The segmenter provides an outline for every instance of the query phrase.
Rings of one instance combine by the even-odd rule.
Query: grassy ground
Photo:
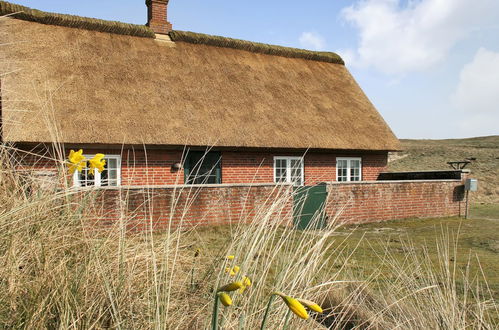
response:
[[[482,299],[499,302],[499,215],[497,208],[478,206],[473,209],[470,220],[456,217],[424,219],[411,219],[361,225],[340,227],[330,234],[325,245],[329,247],[329,253],[338,256],[328,260],[328,264],[323,267],[324,272],[339,272],[336,281],[358,280],[369,283],[369,289],[382,295],[387,291],[386,283],[395,283],[407,277],[407,281],[435,282],[442,286],[451,285],[459,299],[466,300],[471,288],[481,287]],[[206,254],[214,256],[223,248],[227,240],[238,238],[232,237],[230,227],[212,227],[210,228],[199,228],[192,232],[192,241],[195,246],[204,246]],[[321,232],[297,231],[295,240],[299,241],[302,236],[322,236]],[[499,322],[499,313],[492,313],[493,323]],[[266,251],[262,250],[261,254],[265,257]],[[449,276],[452,280],[449,285]]]
[[[473,197],[474,202],[489,203],[499,203],[499,136],[490,136],[486,137],[481,137],[465,139],[431,140],[400,140],[405,151],[392,155],[392,160],[389,164],[389,171],[445,170],[451,168],[447,164],[448,161],[457,161],[472,157],[477,158],[474,162],[466,167],[472,171],[472,177],[479,179],[479,190]]]
[[[331,251],[341,250],[342,257],[333,261],[332,268],[345,267],[352,271],[347,272],[350,276],[354,273],[356,278],[367,278],[376,273],[384,273],[383,281],[390,277],[395,277],[399,275],[393,272],[393,261],[402,264],[407,261],[408,254],[429,255],[433,263],[434,270],[439,271],[441,266],[440,259],[442,246],[456,247],[455,251],[451,251],[447,261],[460,272],[469,271],[470,277],[484,284],[484,276],[495,300],[499,301],[499,214],[477,207],[472,214],[472,219],[466,219],[454,217],[449,218],[415,219],[392,221],[354,226],[346,226],[338,229],[327,239],[332,242]],[[194,230],[193,244],[205,247],[208,254],[216,255],[216,251],[222,249],[227,239],[231,235],[229,227],[211,227]],[[297,232],[297,235],[322,235],[318,232]],[[459,286],[463,286],[464,277],[459,276],[455,279]],[[493,215],[497,219],[490,219]],[[346,255],[350,256],[346,262]]]

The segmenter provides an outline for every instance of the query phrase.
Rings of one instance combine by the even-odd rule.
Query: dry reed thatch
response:
[[[52,25],[63,26],[117,34],[144,37],[154,38],[155,36],[154,32],[146,26],[125,23],[113,21],[109,21],[85,17],[64,14],[50,13],[3,1],[0,1],[0,15],[8,15],[23,20],[35,22],[43,24]]]
[[[4,140],[15,142],[49,142],[53,140],[47,129],[47,123],[54,125],[61,134],[60,142],[83,143],[214,146],[225,147],[362,150],[399,150],[399,142],[350,74],[345,65],[265,54],[262,45],[241,42],[240,49],[234,49],[237,41],[177,32],[173,33],[174,45],[149,38],[141,38],[37,23],[16,19],[4,19],[0,22],[2,33],[0,42],[8,44],[2,48],[5,55],[0,72],[16,72],[6,76],[2,84]],[[281,48],[269,48],[267,52],[271,53]]]

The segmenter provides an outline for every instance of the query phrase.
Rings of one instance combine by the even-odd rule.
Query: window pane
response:
[[[94,177],[95,176],[90,174],[88,168],[84,168],[78,175],[79,182],[81,187],[91,186],[95,185],[95,181]]]
[[[348,160],[344,159],[338,159],[337,162],[337,181],[343,182],[348,181],[348,176],[349,172],[348,165]]]
[[[281,183],[286,182],[287,178],[287,172],[286,168],[287,164],[287,160],[285,159],[276,159],[275,164],[275,180],[277,183]]]
[[[104,158],[106,161],[106,168],[111,169],[117,169],[117,159],[113,158],[110,159]]]
[[[106,164],[104,167],[104,171],[100,173],[100,185],[103,186],[117,186],[118,184],[118,158],[112,157],[114,158],[104,158],[105,162],[106,160]]]
[[[220,172],[221,174],[221,156],[219,152],[208,152],[208,153],[201,151],[190,151],[187,156],[185,161],[186,173],[186,184],[217,184],[221,183]]]
[[[347,168],[348,166],[348,164],[347,160],[338,160],[337,164],[338,168]]]
[[[291,182],[297,185],[301,185],[303,184],[302,175],[303,163],[301,159],[291,159],[290,164],[291,178]]]
[[[360,160],[354,159],[356,160],[351,160],[351,165],[350,163],[351,169],[351,181],[360,181],[360,176],[361,164]]]

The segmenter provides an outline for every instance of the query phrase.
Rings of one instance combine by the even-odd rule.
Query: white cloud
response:
[[[314,32],[303,32],[299,38],[300,43],[303,48],[315,50],[319,51],[325,49],[326,43],[325,39],[319,34]]]
[[[463,119],[459,121],[461,128],[466,131],[473,131],[476,135],[499,134],[499,52],[493,52],[483,48],[479,48],[472,61],[464,66],[460,73],[458,85],[455,92],[451,98],[452,102],[461,112]]]
[[[342,17],[349,23],[356,27],[359,32],[359,44],[354,56],[350,56],[353,65],[364,67],[372,67],[384,73],[389,74],[401,75],[409,72],[427,70],[445,59],[454,45],[468,36],[471,32],[492,26],[499,18],[499,0],[408,0],[407,4],[403,5],[400,0],[359,0],[353,5],[342,10]]]

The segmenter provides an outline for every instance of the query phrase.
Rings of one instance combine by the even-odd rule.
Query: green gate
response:
[[[327,187],[324,183],[320,185],[295,187],[294,194],[294,198],[293,213],[295,226],[299,229],[322,229],[327,225],[326,221],[325,206],[327,195]]]

